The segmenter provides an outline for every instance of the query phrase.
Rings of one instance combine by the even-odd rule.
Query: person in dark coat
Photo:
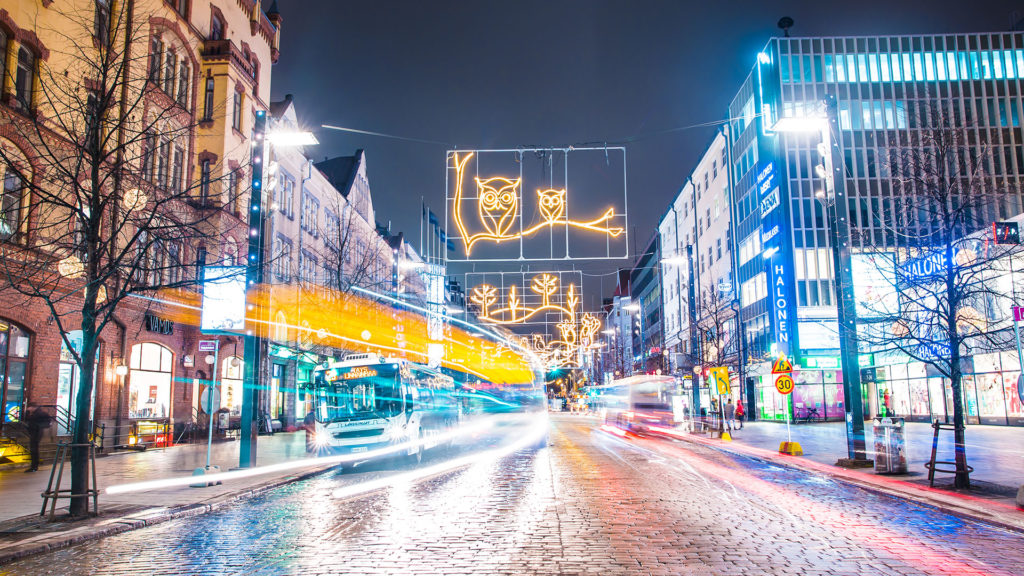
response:
[[[24,420],[29,435],[31,464],[29,469],[25,472],[33,472],[38,470],[40,459],[40,446],[43,430],[50,427],[51,417],[47,411],[33,402],[29,402],[27,408]]]

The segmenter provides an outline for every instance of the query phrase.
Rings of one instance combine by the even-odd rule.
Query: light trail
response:
[[[496,461],[539,442],[548,431],[548,420],[546,414],[534,418],[530,424],[529,431],[518,440],[509,445],[450,460],[423,468],[378,479],[347,486],[337,489],[331,496],[336,499],[349,498],[402,484],[407,484],[432,477],[464,467],[485,462]]]
[[[122,484],[107,487],[104,492],[111,495],[183,486],[194,484],[223,482],[317,465],[321,466],[367,460],[406,451],[428,443],[440,443],[460,437],[480,434],[494,427],[498,419],[489,419],[479,423],[464,425],[454,430],[423,439],[416,439],[375,450],[359,453],[306,458],[302,459],[246,469],[195,476],[178,477]],[[521,419],[515,417],[513,421]]]

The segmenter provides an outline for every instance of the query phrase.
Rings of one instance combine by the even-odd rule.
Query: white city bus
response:
[[[422,440],[421,445],[410,447],[405,453],[420,460],[424,450],[437,446],[436,436],[457,426],[462,415],[454,394],[454,382],[452,378],[426,366],[399,359],[381,357],[374,354],[358,354],[315,369],[311,393],[313,397],[313,424],[307,423],[307,451],[325,451],[344,454],[366,452],[414,440]]]

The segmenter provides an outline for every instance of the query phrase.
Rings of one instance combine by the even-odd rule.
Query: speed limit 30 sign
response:
[[[775,385],[778,392],[783,395],[788,395],[793,391],[794,383],[792,376],[788,373],[777,374]]]

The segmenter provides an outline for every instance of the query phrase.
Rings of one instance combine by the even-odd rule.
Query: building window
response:
[[[241,131],[242,125],[242,93],[240,90],[236,90],[234,94],[233,105],[233,110],[232,127],[236,130]]]
[[[145,135],[142,153],[142,179],[152,182],[153,176],[154,159],[157,143],[156,135],[150,132]]]
[[[171,191],[176,194],[180,193],[182,189],[182,182],[184,166],[184,150],[180,147],[175,147],[174,152],[171,179]]]
[[[222,40],[224,37],[224,25],[222,21],[218,15],[214,14],[211,20],[211,25],[210,40]]]
[[[170,165],[170,152],[171,146],[169,140],[163,139],[160,141],[157,158],[157,185],[166,189],[168,185],[168,180]]]
[[[200,190],[200,203],[205,205],[209,202],[210,196],[211,163],[211,162],[208,158],[201,161]]]
[[[160,40],[155,36],[151,38],[149,60],[149,74],[148,79],[154,83],[159,83],[162,46]]]
[[[237,245],[234,239],[229,236],[226,241],[222,260],[223,266],[233,266],[237,261]]]
[[[187,16],[188,0],[167,0],[168,4],[170,4],[174,10],[182,16]]]
[[[205,82],[204,107],[203,120],[212,120],[213,116],[214,102],[214,80],[212,77],[208,77]]]
[[[720,260],[722,257],[722,241],[720,237],[716,242],[716,260]]]
[[[95,0],[94,25],[94,37],[101,46],[107,46],[109,42],[110,14],[110,0]]]
[[[226,195],[227,202],[234,204],[236,212],[240,212],[238,201],[238,195],[236,194],[237,180],[237,174],[235,170],[230,170],[227,176],[226,189]]]
[[[177,57],[173,50],[168,50],[164,58],[164,67],[163,90],[165,93],[173,99],[174,97],[174,92],[176,76]]]
[[[19,231],[22,217],[23,196],[25,192],[25,186],[19,175],[9,168],[3,179],[3,187],[0,193],[0,239],[9,239]]]
[[[16,76],[15,81],[15,98],[24,110],[31,110],[33,101],[33,79],[35,71],[36,60],[34,54],[23,46],[18,52]]]
[[[180,63],[178,82],[177,101],[182,107],[188,107],[190,68],[184,57]]]
[[[5,78],[6,76],[6,58],[8,43],[8,36],[5,30],[0,26],[0,57],[0,79]]]

